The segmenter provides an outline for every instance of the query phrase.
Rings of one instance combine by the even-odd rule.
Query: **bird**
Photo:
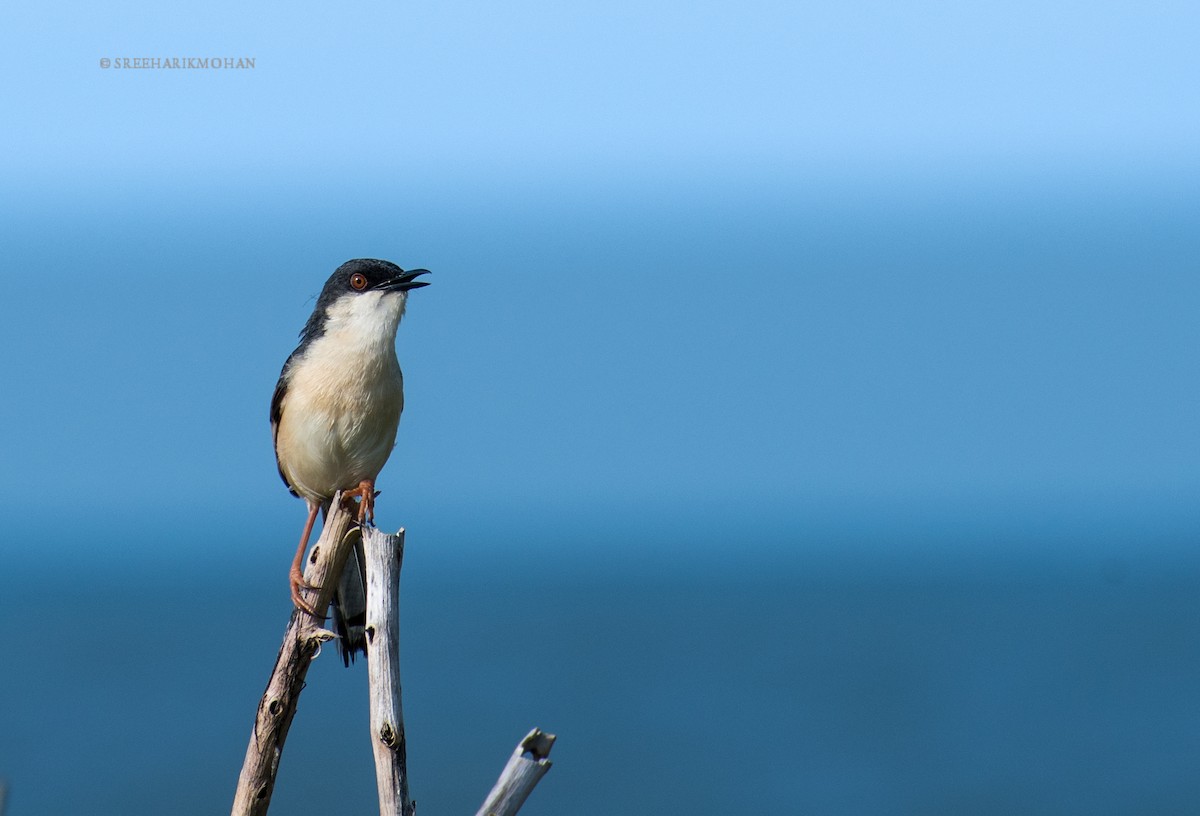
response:
[[[393,449],[404,404],[403,379],[394,344],[410,291],[429,284],[416,278],[430,273],[425,269],[406,270],[386,260],[356,258],[339,266],[324,284],[312,313],[299,334],[299,343],[284,364],[270,404],[270,422],[278,471],[291,494],[306,501],[307,517],[289,573],[291,600],[297,609],[318,618],[322,617],[302,592],[317,589],[305,581],[302,570],[303,558],[318,512],[328,513],[334,495],[341,490],[345,500],[358,499],[358,525],[374,522],[375,481]],[[348,667],[357,651],[365,654],[365,585],[361,552],[349,555],[333,600],[333,619],[344,661]]]

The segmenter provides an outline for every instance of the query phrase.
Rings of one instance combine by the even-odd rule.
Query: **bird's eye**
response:
[[[366,277],[360,273],[354,273],[350,278],[350,286],[357,291],[361,291],[365,289],[368,284]]]

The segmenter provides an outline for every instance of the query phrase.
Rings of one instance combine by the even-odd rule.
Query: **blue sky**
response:
[[[6,438],[0,486],[12,495],[46,479],[73,499],[59,510],[71,524],[112,513],[114,526],[217,506],[288,529],[302,511],[276,480],[265,416],[272,385],[325,276],[347,257],[375,256],[434,269],[433,286],[415,294],[399,342],[410,395],[396,455],[381,479],[385,501],[406,502],[386,523],[472,518],[528,524],[539,518],[678,520],[681,542],[700,528],[736,529],[747,518],[783,529],[804,518],[1045,516],[1191,524],[1197,497],[1197,346],[1200,105],[1194,37],[1200,14],[1192,4],[604,3],[90,5],[60,3],[0,12],[3,208],[0,263],[10,316],[0,328]],[[253,56],[250,71],[118,71],[99,67],[101,57]],[[130,486],[146,491],[150,509],[127,507]]]
[[[981,162],[1166,165],[1195,160],[1197,58],[1191,36],[1198,21],[1193,4],[1065,3],[593,3],[431,4],[211,3],[176,6],[135,2],[101,7],[80,2],[4,11],[5,104],[12,113],[5,164],[39,176],[49,170],[142,179],[173,171],[185,178],[196,171],[340,174],[347,170],[443,178],[449,169],[491,176],[531,169],[603,166],[700,168],[719,162],[736,175],[753,166],[800,168],[837,177],[905,164],[936,176],[938,170]],[[257,65],[251,73],[102,71],[100,57],[253,55]]]

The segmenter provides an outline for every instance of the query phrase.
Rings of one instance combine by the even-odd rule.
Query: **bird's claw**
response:
[[[301,595],[301,590],[319,591],[319,587],[309,584],[298,570],[294,570],[289,574],[292,602],[296,608],[318,620],[322,621],[326,620],[327,616],[322,615]]]
[[[374,525],[375,520],[374,509],[374,500],[380,493],[374,489],[373,481],[363,480],[358,487],[343,493],[343,501],[348,503],[353,501],[355,497],[359,498],[357,513],[357,521],[360,527],[370,524]]]

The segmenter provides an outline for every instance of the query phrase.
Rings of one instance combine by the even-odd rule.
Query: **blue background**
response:
[[[471,811],[518,739],[535,724],[560,735],[555,765],[525,812],[1191,813],[1200,795],[1199,427],[1200,103],[1195,4],[1043,3],[532,3],[166,5],[132,2],[117,7],[60,2],[0,11],[0,350],[0,490],[11,500],[0,524],[0,600],[9,613],[0,678],[0,776],[11,784],[10,813],[211,813],[229,805],[253,713],[289,609],[284,573],[304,516],[275,474],[266,411],[277,374],[329,271],[352,256],[432,268],[432,286],[414,293],[398,342],[408,399],[397,448],[380,479],[379,524],[409,529],[404,581],[403,658],[413,791],[424,813]],[[330,653],[315,664],[282,762],[275,808],[372,809],[364,666],[347,673]],[[101,57],[253,57],[252,71],[101,69]]]

